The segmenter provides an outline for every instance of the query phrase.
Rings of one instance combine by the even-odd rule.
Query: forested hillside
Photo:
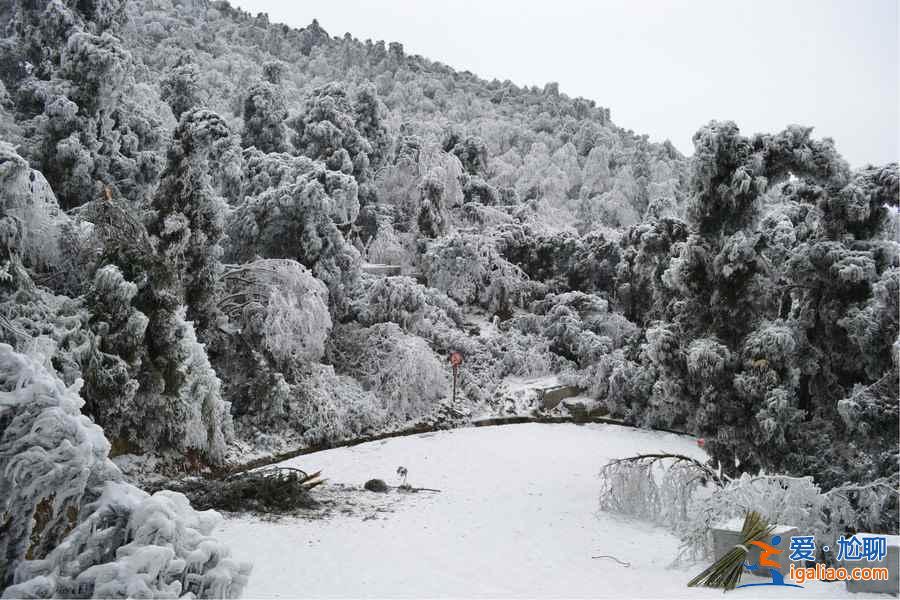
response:
[[[32,565],[101,506],[99,482],[155,472],[201,471],[269,453],[394,430],[423,420],[448,427],[499,409],[498,386],[505,377],[555,374],[590,391],[595,411],[644,427],[678,429],[703,437],[715,467],[730,476],[761,471],[811,476],[825,489],[848,483],[898,485],[898,410],[900,283],[896,213],[900,183],[897,164],[852,170],[829,139],[816,139],[811,127],[792,125],[780,132],[746,135],[731,121],[700,125],[691,157],[614,124],[615,113],[589,99],[568,97],[552,82],[540,89],[484,79],[405,52],[401,44],[331,36],[315,22],[300,31],[233,8],[225,2],[149,0],[19,0],[0,4],[0,343],[0,462],[0,513],[17,519],[0,574],[1,587],[43,573]],[[10,493],[25,475],[53,471],[53,455],[35,451],[15,470],[5,466],[23,451],[17,436],[23,431],[56,431],[45,444],[71,440],[70,469],[90,464],[91,478],[50,480],[30,495]],[[896,531],[897,498],[876,486],[859,495],[875,528]],[[57,389],[44,412],[30,410],[21,390],[38,381]],[[465,356],[456,403],[450,399],[449,352]],[[47,538],[36,547],[31,516],[50,512],[61,520],[36,533]],[[383,277],[363,272],[368,263],[399,266],[402,276]],[[233,564],[228,572],[238,590],[243,572]],[[53,417],[59,402],[68,407],[66,419]]]

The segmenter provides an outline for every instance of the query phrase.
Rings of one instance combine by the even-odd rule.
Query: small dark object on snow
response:
[[[370,479],[364,485],[365,489],[373,492],[384,493],[388,492],[389,488],[387,484],[383,480],[379,479]]]
[[[405,467],[399,466],[397,470],[397,474],[401,479],[401,487],[408,487],[407,480],[408,471]]]

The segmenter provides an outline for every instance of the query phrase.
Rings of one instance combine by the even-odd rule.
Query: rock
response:
[[[577,386],[567,385],[559,385],[551,387],[538,389],[538,395],[541,403],[541,407],[545,410],[550,410],[559,405],[562,400],[579,395],[583,390]]]
[[[364,486],[366,490],[379,493],[386,493],[389,489],[388,485],[384,481],[380,479],[371,479],[366,482]]]
[[[568,411],[571,416],[577,419],[583,419],[588,417],[592,408],[590,399],[580,396],[575,396],[575,397],[564,399],[562,402],[563,407]]]

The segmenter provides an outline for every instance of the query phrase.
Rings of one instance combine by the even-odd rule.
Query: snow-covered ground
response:
[[[442,489],[442,493],[353,493],[357,505],[336,510],[324,519],[285,518],[274,522],[248,517],[228,518],[215,534],[231,545],[236,558],[254,562],[246,598],[304,597],[722,597],[722,591],[686,588],[686,582],[706,565],[670,569],[679,541],[663,529],[597,511],[598,469],[610,458],[662,450],[703,457],[692,438],[610,425],[526,424],[508,426],[464,429],[392,439],[302,456],[283,464],[322,471],[334,485],[319,496],[347,498],[347,486],[361,487],[366,480],[377,476],[396,486],[398,465],[408,468],[410,485]],[[728,598],[849,597],[842,584],[807,584],[806,588],[753,588],[729,592]],[[625,567],[610,559],[591,559],[598,555],[613,555],[631,566]]]

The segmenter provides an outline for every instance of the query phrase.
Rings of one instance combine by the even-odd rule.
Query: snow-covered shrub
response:
[[[125,598],[144,597],[167,598],[189,597],[206,598],[238,598],[245,586],[252,567],[247,563],[240,563],[229,558],[230,551],[210,535],[223,518],[214,511],[195,511],[183,494],[164,490],[150,495],[131,485],[120,481],[109,481],[102,485],[99,498],[84,506],[86,517],[43,559],[23,562],[16,571],[15,583],[5,590],[4,597],[57,598]]]
[[[431,245],[423,258],[423,272],[430,286],[439,289],[461,304],[478,305],[496,312],[509,312],[514,305],[521,304],[528,295],[529,284],[527,275],[520,269],[503,258],[497,250],[492,240],[480,235],[468,234],[456,234],[438,240]]]
[[[368,262],[377,264],[402,265],[408,262],[408,254],[404,246],[404,242],[389,221],[379,224],[375,234],[368,242],[365,248],[365,254]]]
[[[390,418],[401,421],[412,420],[427,414],[441,398],[448,393],[448,369],[422,338],[404,333],[396,323],[387,322],[365,327],[347,325],[336,329],[334,337],[334,362],[340,369],[356,378],[365,388],[373,391],[383,404]]]
[[[560,372],[572,368],[572,363],[552,351],[552,341],[537,336],[524,333],[517,329],[510,329],[498,338],[491,339],[486,344],[486,349],[498,358],[499,376],[512,375],[522,377],[538,377]]]
[[[620,348],[602,356],[596,363],[581,369],[561,374],[561,382],[579,386],[585,389],[589,395],[599,400],[611,416],[618,417],[631,424],[643,424],[648,415],[647,406],[656,378],[655,371],[629,358],[626,349]]]
[[[17,253],[27,267],[38,270],[54,269],[62,265],[61,243],[62,229],[70,220],[60,208],[54,194],[44,176],[39,172],[30,168],[27,162],[6,142],[0,141],[0,257],[12,252]]]
[[[365,290],[354,304],[355,319],[363,325],[368,326],[385,322],[394,322],[406,331],[436,341],[440,336],[440,329],[461,327],[463,320],[462,313],[454,302],[440,291],[419,284],[409,277],[368,278],[368,285],[363,284]]]
[[[297,261],[286,259],[260,259],[240,265],[228,265],[223,276],[225,292],[218,305],[229,320],[228,327],[215,340],[214,365],[223,380],[223,395],[232,403],[233,413],[244,425],[281,431],[286,426],[291,400],[297,394],[292,385],[309,375],[323,355],[332,324],[328,308],[328,289]]]
[[[301,433],[306,444],[331,443],[373,433],[385,424],[387,417],[384,402],[372,391],[364,389],[357,380],[349,376],[336,374],[333,366],[313,365],[311,373],[294,386],[288,413],[289,423]]]
[[[503,224],[509,224],[513,222],[513,217],[505,211],[476,202],[467,202],[461,208],[459,212],[465,225],[484,229],[493,228]]]
[[[581,237],[570,231],[544,231],[541,227],[516,223],[500,226],[495,235],[500,252],[507,260],[520,267],[531,279],[546,282],[552,290],[608,291],[614,289],[614,280],[620,252],[618,245],[613,237],[600,230],[591,231]]]
[[[228,549],[209,536],[219,519],[217,513],[193,511],[184,495],[163,491],[151,496],[122,481],[122,475],[107,457],[110,447],[100,428],[79,412],[83,403],[75,387],[66,388],[60,379],[29,358],[0,343],[0,510],[6,533],[0,537],[0,585],[5,586],[4,597],[177,597],[190,591],[199,597],[235,597],[242,592],[250,567],[227,559]]]
[[[89,359],[94,340],[88,325],[90,316],[82,301],[51,293],[40,287],[36,287],[18,257],[12,256],[4,266],[9,275],[7,284],[12,286],[12,292],[0,296],[0,342],[7,342],[17,351],[28,353],[46,365],[51,365],[68,386],[83,376],[83,369]]]
[[[77,395],[77,388],[67,389],[59,379],[51,375],[39,364],[5,344],[0,344],[0,465],[0,497],[5,533],[0,539],[0,553],[4,557],[1,584],[9,584],[19,563],[27,557],[44,557],[58,544],[66,532],[77,523],[78,513],[90,490],[115,475],[115,468],[105,459],[110,447],[101,429],[79,412],[83,402]]]
[[[681,534],[695,516],[694,512],[697,508],[695,501],[709,481],[716,479],[717,475],[691,457],[668,455],[647,455],[642,457],[635,457],[609,462],[601,471],[601,488],[599,499],[599,510],[622,514],[667,527]],[[701,548],[682,548],[701,555],[706,552],[705,542]]]
[[[747,510],[754,510],[766,516],[770,522],[797,527],[800,531],[815,534],[819,539],[833,540],[848,532],[872,531],[886,533],[897,533],[896,520],[889,524],[881,520],[885,511],[897,506],[897,478],[877,480],[861,486],[851,485],[836,487],[824,493],[811,476],[795,477],[780,475],[763,475],[755,476],[745,473],[739,478],[727,481],[706,494],[697,494],[688,520],[673,521],[682,531],[678,531],[686,544],[702,548],[708,556],[711,548],[702,545],[707,541],[707,528],[743,516]]]
[[[645,455],[611,462],[601,470],[600,509],[639,518],[671,529],[682,541],[681,558],[704,558],[712,556],[712,546],[708,529],[744,516],[748,511],[757,511],[773,523],[795,527],[823,539],[836,539],[847,532],[867,531],[897,533],[897,521],[884,522],[884,513],[897,506],[897,476],[877,480],[864,485],[845,485],[823,492],[811,476],[793,477],[782,475],[751,475],[747,473],[733,480],[691,458],[675,455]]]
[[[219,304],[220,308],[238,323],[245,338],[259,341],[257,346],[272,357],[279,369],[290,369],[294,364],[318,361],[323,356],[325,341],[330,333],[332,322],[328,310],[328,291],[326,286],[296,261],[285,259],[262,259],[228,268],[223,277],[226,284],[226,294]]]
[[[601,358],[637,335],[637,328],[620,315],[610,313],[607,301],[598,296],[579,292],[569,292],[561,294],[549,294],[531,305],[532,313],[514,317],[502,325],[504,331],[514,327],[526,333],[539,335],[549,340],[551,351],[583,368],[595,363]]]

